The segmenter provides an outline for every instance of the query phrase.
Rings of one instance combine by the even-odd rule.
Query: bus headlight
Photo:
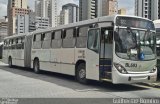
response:
[[[154,68],[149,72],[152,73],[156,72],[157,68],[155,65]]]
[[[128,73],[126,69],[120,64],[116,63],[114,63],[114,65],[119,72],[123,74],[127,74]]]

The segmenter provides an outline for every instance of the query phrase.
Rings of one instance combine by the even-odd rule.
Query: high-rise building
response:
[[[135,15],[138,16],[139,16],[153,20],[155,20],[159,18],[159,13],[158,9],[159,7],[159,3],[160,1],[158,0],[135,0]]]
[[[16,27],[16,21],[17,15],[23,15],[30,14],[28,13],[32,11],[28,8],[27,4],[27,0],[8,0],[8,14],[7,12],[8,16],[8,34],[9,36],[15,34],[16,33],[16,29],[17,25]]]
[[[79,10],[78,5],[70,3],[67,4],[62,6],[61,16],[60,14],[61,21],[65,21],[60,23],[62,24],[65,24],[74,23],[79,21]]]
[[[58,25],[57,16],[57,0],[49,0],[48,14],[49,22],[51,27],[56,27]]]
[[[124,8],[122,8],[118,10],[118,14],[122,15],[126,15],[126,9]]]
[[[60,25],[65,25],[69,23],[69,10],[62,10],[60,14]]]
[[[7,38],[7,32],[8,26],[7,25],[8,23],[7,18],[5,19],[1,19],[0,22],[0,43],[6,36]]]
[[[91,19],[98,17],[104,16],[117,14],[118,6],[117,0],[80,0],[79,3],[79,19],[80,21],[84,20]]]
[[[17,15],[16,22],[16,34],[22,33],[26,33],[29,32],[29,15]]]
[[[56,0],[36,0],[35,3],[35,12],[37,17],[40,17],[49,18],[49,22],[51,27],[53,27],[57,26],[57,18],[56,20],[57,12],[57,4]]]
[[[114,15],[117,14],[118,10],[118,4],[117,0],[98,0],[98,17],[110,15]]]
[[[48,17],[48,12],[49,0],[36,0],[35,3],[35,10],[36,16],[41,17]]]
[[[97,4],[98,6],[97,0],[79,0],[79,19],[80,21],[90,19],[96,18],[97,16]]]

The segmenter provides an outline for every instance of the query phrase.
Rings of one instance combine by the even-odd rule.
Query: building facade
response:
[[[36,30],[41,29],[45,29],[49,27],[49,18],[45,17],[35,17],[35,28]]]
[[[61,19],[61,25],[65,24],[74,23],[79,21],[79,9],[78,5],[70,3],[62,6],[62,10],[60,14],[60,19],[61,17],[60,21]]]
[[[60,14],[60,25],[64,25],[69,24],[69,10],[62,10]]]
[[[0,42],[3,41],[4,38],[8,36],[7,33],[8,26],[6,25],[8,25],[8,21],[6,19],[2,19],[1,21],[0,19]]]
[[[57,0],[49,0],[48,14],[49,22],[51,27],[56,27],[58,25],[57,16]]]
[[[160,1],[158,0],[135,0],[135,15],[138,16],[139,16],[153,20],[155,20],[159,18],[159,3]]]
[[[17,15],[25,15],[30,13],[31,11],[27,6],[27,0],[8,0],[8,14],[7,12],[8,18],[8,35],[10,36],[16,33],[16,29],[17,25],[16,27],[16,21]]]
[[[114,15],[118,13],[118,4],[117,0],[98,0],[98,17],[110,15]]]
[[[122,8],[118,10],[118,14],[122,15],[126,15],[126,9],[124,8]]]
[[[29,32],[29,15],[17,15],[16,22],[16,34],[22,33],[26,33]]]
[[[79,19],[80,21],[84,20],[91,19],[103,16],[112,15],[113,15],[117,14],[118,10],[118,4],[117,0],[80,0],[79,3]]]
[[[79,0],[79,19],[80,21],[89,19],[93,19],[97,17],[97,13],[98,7],[97,9],[98,5],[97,7],[98,3],[98,0]]]
[[[57,13],[57,0],[36,0],[35,3],[35,13],[37,17],[49,18],[49,22],[51,27],[53,27],[57,26],[57,17],[56,19]]]

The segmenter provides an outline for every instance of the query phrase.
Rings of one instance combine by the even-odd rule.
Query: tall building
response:
[[[110,15],[114,15],[117,14],[118,10],[118,4],[117,0],[98,0],[98,17]]]
[[[60,14],[60,25],[65,25],[69,23],[69,10],[62,10]]]
[[[122,8],[118,10],[118,14],[122,15],[126,15],[126,9],[124,8]]]
[[[159,3],[160,1],[158,0],[135,0],[135,15],[138,16],[139,16],[153,20],[155,20],[159,18],[159,13],[158,9],[159,7]]]
[[[27,4],[27,0],[8,0],[8,14],[7,12],[8,18],[8,34],[9,36],[15,34],[16,33],[16,29],[17,25],[16,27],[16,21],[17,15],[23,15],[30,14],[28,13],[32,11],[29,9],[28,10]]]
[[[97,6],[98,8],[97,4],[98,5],[97,1],[99,0],[79,0],[79,19],[80,21],[89,19],[93,19],[97,17]]]
[[[79,19],[80,21],[84,20],[91,19],[98,17],[110,15],[114,15],[117,14],[118,6],[117,0],[80,0],[79,3]]]
[[[36,0],[35,3],[35,10],[36,16],[41,17],[48,17],[48,10],[49,0]]]
[[[60,17],[61,15],[60,19],[61,17],[61,21],[67,21],[65,22],[61,22],[61,24],[65,24],[74,23],[79,21],[79,10],[78,5],[70,3],[67,4],[62,6],[62,9]]]
[[[7,27],[8,22],[7,19],[1,19],[0,22],[0,42],[7,36],[7,32],[8,26]]]
[[[51,27],[56,27],[58,25],[57,16],[57,0],[49,0],[48,14],[49,22]]]
[[[29,15],[17,15],[16,22],[16,34],[22,33],[26,33],[29,32]]]
[[[37,17],[40,17],[49,18],[49,22],[51,27],[53,27],[57,26],[57,18],[56,20],[57,12],[57,4],[56,0],[36,0],[35,3],[35,12]]]

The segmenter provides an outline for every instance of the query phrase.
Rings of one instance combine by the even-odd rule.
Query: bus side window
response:
[[[76,28],[74,28],[73,33],[73,37],[76,38],[77,37]]]
[[[66,36],[63,40],[63,47],[66,48],[74,48],[75,46],[76,39],[74,37],[74,29],[72,27],[71,29],[67,29],[66,32]]]
[[[63,30],[62,33],[62,39],[65,39],[66,37],[66,30]]]
[[[42,49],[49,49],[51,46],[51,37],[52,33],[51,32],[47,32],[46,34],[45,32],[45,36],[43,36]]]
[[[6,50],[6,41],[4,41],[4,50]]]
[[[35,43],[36,39],[36,35],[34,35],[34,38],[33,40]]]
[[[47,34],[43,33],[41,35],[41,41],[44,41],[45,37],[45,35]]]
[[[87,35],[89,27],[90,26],[85,26],[81,27],[77,30],[79,30],[77,35],[77,39],[76,46],[78,48],[86,48]]]
[[[21,49],[24,49],[24,38],[21,38]]]
[[[16,47],[16,39],[13,39],[12,49],[14,50]]]
[[[55,38],[55,32],[52,32],[52,40],[56,39]]]
[[[57,49],[57,48],[61,48],[62,42],[62,31],[61,30],[57,30],[59,31],[54,31],[56,32],[52,33],[52,40],[51,44],[52,48]],[[53,40],[53,38],[54,38],[54,39]]]
[[[41,36],[43,35],[39,34],[35,34],[34,37],[33,44],[33,48],[36,49],[41,49],[42,45],[42,40],[41,42],[42,38]]]

